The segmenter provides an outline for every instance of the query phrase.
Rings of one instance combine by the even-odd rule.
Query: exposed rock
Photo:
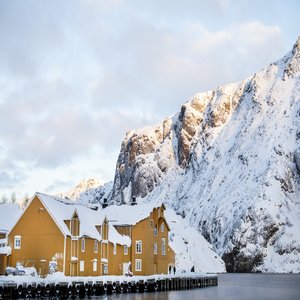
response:
[[[300,111],[300,42],[299,38],[292,51],[283,58],[260,71],[250,78],[237,84],[230,84],[209,92],[197,94],[182,106],[179,113],[152,127],[131,131],[123,141],[117,163],[112,197],[112,201],[119,203],[126,202],[134,195],[140,201],[154,201],[161,200],[167,202],[192,225],[200,230],[207,240],[213,244],[214,248],[226,261],[228,270],[241,271],[300,272],[300,234],[296,228],[300,228],[300,157],[299,153],[300,145],[299,123]]]

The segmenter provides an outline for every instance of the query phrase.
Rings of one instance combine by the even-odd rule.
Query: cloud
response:
[[[20,173],[22,172],[15,171],[11,173],[9,172],[4,171],[0,171],[0,188],[5,191],[9,189],[13,191],[15,191],[17,187],[17,185],[25,179],[24,174]]]
[[[265,6],[259,1],[243,1],[236,3],[228,0],[204,1],[145,1],[130,0],[99,1],[93,0],[62,1],[0,1],[0,34],[1,38],[0,57],[0,155],[1,177],[5,185],[12,187],[12,183],[23,189],[53,190],[86,177],[94,176],[107,179],[112,179],[119,148],[127,130],[153,124],[178,111],[183,103],[196,92],[205,91],[225,83],[242,80],[274,60],[281,57],[287,49],[286,35],[291,32],[299,18],[294,18],[295,22],[281,22],[289,16],[291,21],[297,10],[277,2],[271,6],[269,1]],[[272,19],[269,15],[279,17]]]

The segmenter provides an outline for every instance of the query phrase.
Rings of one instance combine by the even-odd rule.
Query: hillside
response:
[[[238,83],[226,85],[205,93],[197,94],[182,106],[180,112],[153,126],[128,132],[122,144],[117,163],[111,201],[118,203],[128,202],[133,195],[140,201],[154,201],[159,198],[170,205],[204,235],[218,253],[226,261],[227,269],[233,271],[300,272],[300,166],[300,38],[293,48],[287,55],[258,72],[252,77]]]
[[[89,178],[91,179],[83,180],[80,182],[72,189],[66,192],[59,193],[57,196],[68,199],[76,201],[83,204],[94,203],[98,203],[104,198],[109,198],[113,187],[113,182],[108,182],[104,183],[94,178]]]

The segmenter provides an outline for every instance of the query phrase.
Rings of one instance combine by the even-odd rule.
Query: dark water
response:
[[[219,277],[219,285],[216,287],[210,287],[206,288],[180,291],[160,292],[153,293],[133,294],[122,294],[97,297],[93,297],[93,299],[99,299],[142,300],[147,300],[154,299],[159,300],[164,299],[177,300],[181,299],[188,300],[217,300],[221,299],[228,300],[269,300],[300,300],[300,274],[221,274]]]

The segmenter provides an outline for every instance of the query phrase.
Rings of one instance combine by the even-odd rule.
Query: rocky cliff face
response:
[[[162,200],[168,203],[204,235],[226,262],[228,271],[257,271],[300,272],[300,96],[300,38],[290,53],[281,59],[240,83],[227,85],[206,93],[198,94],[182,106],[179,113],[152,127],[144,128],[128,132],[122,144],[117,163],[111,201],[118,203],[128,202],[133,195],[140,201],[153,201]]]

